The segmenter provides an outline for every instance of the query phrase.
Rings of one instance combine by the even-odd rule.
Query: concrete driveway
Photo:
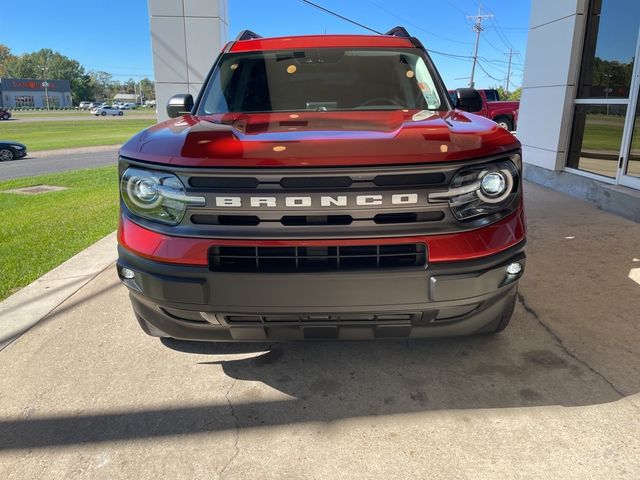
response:
[[[585,203],[533,185],[526,185],[530,229],[527,268],[513,322],[503,334],[493,337],[371,343],[203,344],[151,339],[140,331],[113,268],[108,268],[32,329],[0,353],[0,479],[125,479],[266,478],[591,479],[640,478],[640,225],[598,210]]]

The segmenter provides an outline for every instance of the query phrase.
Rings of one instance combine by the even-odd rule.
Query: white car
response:
[[[135,108],[137,104],[133,103],[122,103],[124,104],[120,104],[119,108],[123,110],[130,110]]]
[[[91,108],[92,105],[91,102],[87,101],[81,101],[79,104],[79,108],[83,110],[87,110],[87,109]]]
[[[107,106],[102,106],[91,109],[91,115],[102,116],[110,115],[115,116],[122,116],[124,112],[118,108]]]

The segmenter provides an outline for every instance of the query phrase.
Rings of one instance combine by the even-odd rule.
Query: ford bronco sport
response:
[[[525,218],[523,211],[520,143],[507,131],[488,119],[469,113],[483,108],[476,90],[458,89],[453,103],[424,46],[399,26],[382,36],[333,35],[263,38],[247,30],[227,45],[214,64],[196,100],[185,94],[173,96],[166,107],[171,119],[140,132],[121,148],[119,164],[121,204],[117,273],[129,289],[134,312],[144,332],[154,336],[217,341],[413,338],[500,332],[507,325],[514,309],[518,281],[524,270]]]

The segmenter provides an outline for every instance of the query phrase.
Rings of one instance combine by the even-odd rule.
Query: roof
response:
[[[256,38],[232,42],[230,52],[266,51],[273,50],[285,50],[311,48],[333,48],[356,47],[385,48],[409,48],[414,47],[410,38],[386,35],[312,35],[308,36],[298,36],[263,38]]]

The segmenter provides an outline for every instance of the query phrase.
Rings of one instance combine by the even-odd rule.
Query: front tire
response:
[[[2,120],[9,120],[10,117],[6,114],[5,113],[2,117]]]
[[[14,155],[12,151],[9,149],[0,149],[0,161],[10,161],[14,159]]]
[[[513,122],[510,118],[506,117],[499,117],[494,120],[499,126],[510,132],[513,131]]]
[[[121,110],[119,113],[118,111],[118,116],[123,116],[123,112]]]
[[[106,112],[102,111],[104,112],[101,112],[101,116],[106,116]]]

